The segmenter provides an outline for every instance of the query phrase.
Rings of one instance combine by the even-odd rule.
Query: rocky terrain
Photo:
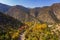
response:
[[[60,9],[60,3],[56,3],[50,6],[40,7],[32,8],[28,8],[18,5],[14,6],[10,6],[12,7],[6,12],[6,14],[15,18],[23,22],[34,21],[40,21],[50,23],[56,23],[57,21],[57,24],[60,20],[60,15],[59,17],[60,13],[59,11]]]
[[[19,20],[20,21],[25,22],[36,21],[37,23],[37,21],[49,23],[55,23],[58,22],[56,23],[60,22],[60,15],[59,17],[60,13],[60,3],[55,3],[50,6],[41,7],[31,8],[27,8],[23,6],[20,5],[12,6],[7,5],[0,3],[0,8],[1,12],[3,12],[8,15],[14,17],[14,18]]]

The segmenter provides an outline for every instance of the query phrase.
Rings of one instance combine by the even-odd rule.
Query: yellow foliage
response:
[[[27,22],[24,24],[28,24],[26,25],[30,26],[35,23],[31,22]]]
[[[46,28],[47,26],[47,24],[35,24],[34,28],[33,26],[33,31],[37,30],[41,30]]]
[[[54,32],[52,32],[50,27],[48,27],[48,25],[46,23],[42,24],[38,23],[34,23],[32,27],[31,25],[29,29],[25,31],[25,40],[58,40],[59,38],[59,36]],[[56,34],[56,35],[55,36],[55,34]]]
[[[47,24],[42,24],[42,27],[43,29],[47,27]]]
[[[31,27],[33,26],[33,30],[32,28],[33,31],[38,30],[44,29],[48,26],[47,25],[46,23],[43,24],[31,22],[28,22],[24,23]]]
[[[19,31],[17,31],[13,33],[12,36],[13,39],[19,36]]]

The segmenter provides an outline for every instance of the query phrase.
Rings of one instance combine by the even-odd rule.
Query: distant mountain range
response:
[[[53,23],[59,23],[60,21],[60,3],[54,3],[53,5],[49,6],[41,7],[31,8],[27,8],[23,6],[20,5],[12,6],[7,5],[3,4],[0,3],[0,11],[3,12],[8,15],[22,22],[32,22],[32,21],[36,22],[40,22]]]

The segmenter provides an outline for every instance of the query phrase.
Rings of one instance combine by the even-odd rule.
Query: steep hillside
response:
[[[16,5],[18,6],[14,6],[8,10],[7,14],[23,22],[28,22],[26,21],[30,22],[28,21],[32,22],[30,21],[36,21],[34,22],[40,21],[50,23],[56,23],[60,22],[60,15],[59,17],[60,13],[59,10],[60,12],[60,5],[59,7],[60,3],[56,3],[50,6],[41,7],[31,8],[26,8],[22,6]]]
[[[11,6],[4,4],[0,3],[0,12],[7,12],[11,7]]]
[[[51,23],[55,23],[54,19],[53,19],[49,13],[50,7],[43,7],[39,10],[38,15],[37,19],[38,17],[38,19],[43,21],[44,22]]]
[[[14,7],[10,8],[10,10],[8,10],[7,14],[15,18],[16,19],[17,19],[23,22],[26,21],[27,20],[28,16],[27,13],[28,15],[29,9],[22,6],[16,5],[17,6],[12,6]],[[25,19],[26,19],[26,20],[25,20]]]
[[[60,21],[60,3],[56,3],[52,5],[51,8],[51,12],[52,10],[55,15],[56,15],[57,19],[59,19]]]
[[[23,24],[21,22],[16,19],[13,18],[4,14],[0,12],[0,30],[2,28],[3,29],[11,27],[13,28],[17,28],[21,26]]]

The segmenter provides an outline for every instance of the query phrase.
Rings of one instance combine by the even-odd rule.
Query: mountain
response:
[[[6,12],[10,9],[8,8],[11,8],[11,6],[4,4],[0,3],[0,12]]]
[[[31,8],[27,8],[23,6],[18,5],[14,6],[11,7],[6,13],[6,14],[11,16],[14,17],[14,18],[19,20],[23,22],[33,22],[31,21],[42,22],[52,23],[56,23],[60,22],[60,3],[56,3],[50,6],[41,7]]]
[[[16,28],[20,27],[23,23],[22,22],[17,20],[18,19],[14,19],[13,17],[8,16],[3,13],[0,12],[0,29],[3,29],[1,30],[6,29],[7,30],[9,28]]]
[[[50,6],[39,7],[33,8],[32,12],[30,13],[32,16],[36,16],[34,17],[41,21],[49,23],[60,23],[60,3],[55,3]]]
[[[12,7],[8,10],[7,14],[15,18],[16,19],[23,21],[22,22],[26,21],[27,19],[25,18],[27,17],[29,13],[29,9],[22,6],[17,5]],[[26,20],[25,20],[25,19],[26,19]]]
[[[56,4],[54,4],[50,6],[40,7],[32,8],[28,9],[30,8],[26,8],[22,6],[17,5],[19,6],[14,6],[8,10],[7,14],[19,20],[24,21],[22,20],[28,21],[26,20],[31,21],[33,20],[34,21],[38,20],[39,21],[50,23],[56,23],[58,21],[59,23],[60,16],[58,19],[58,14],[60,13],[54,13],[54,11],[52,9],[56,10],[53,8],[58,7],[55,9],[58,9],[57,12],[59,9],[60,7],[59,6],[60,4],[58,3]],[[57,14],[57,16],[54,15]],[[59,5],[58,6],[58,4],[59,4]]]
[[[51,11],[53,11],[54,15],[55,13],[56,18],[60,20],[60,3],[56,3],[51,6]]]
[[[38,16],[37,17],[38,19],[43,21],[44,22],[51,23],[55,23],[55,22],[49,13],[50,7],[42,7],[38,12]]]

